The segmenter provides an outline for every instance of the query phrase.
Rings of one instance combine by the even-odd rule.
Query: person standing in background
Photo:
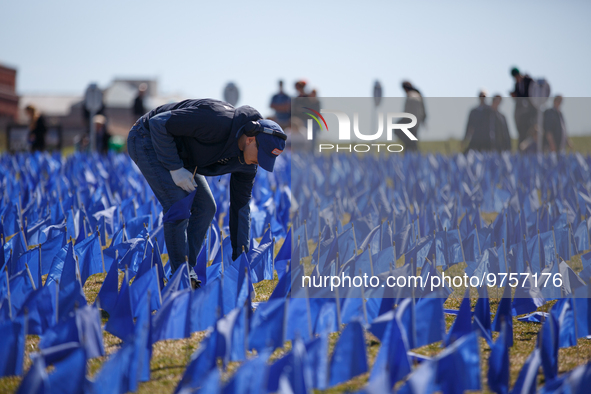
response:
[[[309,107],[313,104],[315,99],[297,100],[297,99],[293,101],[291,116],[291,133],[290,140],[287,145],[291,145],[292,143],[299,144],[303,142],[302,138],[306,139],[306,123],[309,116],[305,113],[309,111],[304,108]],[[297,93],[296,98],[307,98],[311,96],[306,91],[307,82],[303,80],[297,80],[294,86]]]
[[[572,142],[568,139],[563,115],[560,108],[563,97],[560,95],[556,95],[554,99],[552,107],[544,111],[543,115],[544,143],[544,150],[552,152],[564,152],[567,146],[572,148]]]
[[[295,83],[295,88],[298,94],[297,97],[309,97],[309,93],[308,95],[305,91],[306,84],[308,83],[304,80],[300,80]]]
[[[424,105],[423,97],[418,89],[413,86],[410,81],[402,81],[402,88],[405,92],[407,97],[404,108],[404,112],[415,115],[417,119],[417,124],[408,130],[417,138],[419,129],[426,119],[426,113]],[[397,129],[395,133],[399,140],[404,142],[404,146],[406,150],[414,151],[418,151],[418,142],[408,139],[401,130]],[[410,119],[403,119],[398,122],[401,123],[409,123]]]
[[[26,113],[29,118],[29,131],[28,140],[31,144],[31,151],[41,151],[45,149],[45,137],[47,130],[44,118],[40,112],[36,107],[32,105],[28,105],[25,109]]]
[[[109,141],[111,136],[107,129],[106,124],[106,120],[105,116],[101,115],[97,115],[92,119],[95,125],[96,137],[96,143],[97,151],[102,154],[107,154],[109,147]]]
[[[132,108],[134,117],[134,121],[146,113],[144,102],[144,97],[146,93],[148,87],[146,83],[141,83],[138,88],[138,93],[134,100],[134,103]]]
[[[467,145],[465,152],[466,153],[470,150],[483,151],[492,149],[494,145],[492,139],[494,123],[492,123],[492,110],[486,103],[486,93],[483,89],[478,93],[479,105],[471,110],[469,116],[464,139],[464,144]]]
[[[290,96],[283,92],[283,82],[281,79],[278,84],[279,84],[279,92],[272,97],[271,101],[270,106],[275,112],[275,121],[284,129],[290,126],[291,116],[291,100]]]
[[[536,122],[537,116],[537,110],[532,104],[529,99],[530,95],[530,86],[533,80],[529,75],[522,75],[519,69],[515,67],[509,72],[515,81],[514,90],[510,93],[512,97],[516,98],[515,103],[515,108],[514,117],[518,133],[518,141],[520,145],[529,137],[535,137]]]
[[[498,151],[511,151],[511,140],[508,129],[506,118],[499,110],[498,108],[502,101],[502,97],[497,93],[493,98],[491,108],[492,112],[491,115],[491,120],[493,123],[493,128],[495,144],[494,148]]]

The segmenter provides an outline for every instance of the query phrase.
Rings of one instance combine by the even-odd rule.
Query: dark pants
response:
[[[216,211],[216,206],[214,198],[204,177],[196,174],[197,192],[191,210],[191,217],[187,219],[164,223],[164,235],[173,274],[179,266],[185,262],[185,256],[189,257],[189,266],[194,267],[208,228],[211,223]],[[169,171],[161,165],[156,155],[149,132],[138,123],[130,131],[127,142],[129,155],[139,168],[166,213],[174,203],[189,195],[174,183]],[[192,269],[190,275],[194,275]]]
[[[515,122],[518,133],[518,140],[519,144],[529,137],[534,137],[535,126],[537,122],[537,117],[538,113],[536,109],[531,105],[527,106],[520,106],[516,105],[514,117]],[[525,100],[528,98],[520,98],[520,100]]]

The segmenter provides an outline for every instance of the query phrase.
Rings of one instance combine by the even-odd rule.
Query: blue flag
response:
[[[191,288],[187,264],[181,264],[177,269],[166,285],[162,291],[162,301],[165,302],[168,297],[173,294],[181,290]]]
[[[540,350],[537,346],[530,355],[529,355],[520,372],[517,380],[511,392],[513,394],[536,394],[537,379],[538,371],[541,365],[541,359]]]
[[[220,371],[216,368],[214,368],[205,376],[203,382],[199,391],[200,394],[221,394],[220,379]]]
[[[202,342],[197,350],[192,356],[190,361],[183,375],[174,392],[175,394],[199,388],[206,379],[208,373],[213,370],[217,370],[216,356],[218,335],[214,328]]]
[[[65,258],[63,262],[63,266],[59,282],[60,290],[64,289],[73,283],[73,282],[78,281],[78,265],[75,259],[74,254],[74,248],[71,242],[66,245],[66,253]]]
[[[214,326],[222,310],[223,304],[221,281],[218,277],[205,286],[192,292],[190,297],[189,306],[190,332],[202,331]]]
[[[129,382],[136,377],[130,376],[130,365],[135,354],[135,348],[134,344],[131,340],[130,342],[124,342],[120,349],[109,357],[98,372],[92,385],[92,392],[96,394],[122,394],[129,391]]]
[[[330,378],[329,382],[329,386],[334,386],[349,380],[356,376],[368,371],[366,348],[362,325],[358,322],[351,322],[344,329],[336,343],[330,360],[329,371]]]
[[[538,345],[540,349],[541,363],[546,381],[554,380],[558,374],[558,360],[559,338],[559,328],[557,322],[551,313],[547,320],[542,324],[542,328],[538,334]]]
[[[10,202],[9,202],[7,207],[3,213],[3,219],[2,221],[4,229],[4,233],[5,239],[19,232],[21,227],[19,219],[18,206]]]
[[[133,317],[139,316],[140,311],[144,306],[147,301],[149,303],[151,311],[157,310],[161,307],[160,291],[158,282],[157,267],[153,266],[147,273],[139,277],[136,277],[129,288],[131,300],[131,304],[133,313]],[[150,294],[150,299],[148,299],[148,294]]]
[[[16,375],[19,376],[23,373],[23,368],[25,345],[25,321],[21,318],[17,318],[17,319],[0,323],[0,347],[2,350],[2,357],[0,357],[0,377]]]
[[[16,393],[19,394],[42,394],[50,392],[50,387],[45,363],[42,357],[37,356],[32,358],[32,365],[22,380]]]
[[[318,301],[325,301],[323,299],[294,298],[289,299],[288,308],[288,312],[286,324],[286,336],[285,340],[293,340],[297,337],[307,341],[313,339],[313,326],[318,314],[319,309],[318,305]]]
[[[221,393],[228,394],[239,394],[260,393],[265,392],[266,384],[266,362],[271,352],[263,351],[256,357],[247,361],[241,365],[223,389]]]
[[[286,302],[290,302],[283,299],[275,299],[259,304],[252,318],[248,341],[250,349],[255,349],[259,352],[266,348],[275,349],[283,346],[284,338],[284,331]]]
[[[248,260],[251,262],[252,282],[257,283],[263,280],[273,280],[273,269],[272,265],[273,263],[274,243],[271,235],[271,231],[266,231],[259,245],[248,252]]]
[[[577,345],[576,331],[574,301],[572,298],[564,298],[557,301],[553,306],[550,312],[553,316],[558,326],[559,332],[559,348],[565,348]]]
[[[291,260],[291,227],[290,227],[288,232],[283,241],[283,245],[281,245],[281,248],[277,254],[276,258],[275,256],[275,261],[290,260]]]
[[[58,291],[56,283],[51,283],[30,293],[18,315],[24,316],[25,307],[28,311],[27,322],[27,334],[43,335],[46,330],[56,324],[57,318],[57,297]]]
[[[437,360],[430,360],[420,364],[409,377],[405,384],[400,387],[397,393],[406,394],[417,394],[421,393],[428,394],[435,392],[437,388],[436,380],[437,374]]]
[[[101,256],[101,246],[97,231],[93,235],[80,242],[77,242],[74,249],[79,259],[79,263],[81,280],[83,286],[88,277],[94,274],[103,273],[103,264]]]
[[[499,337],[492,347],[488,362],[489,368],[487,377],[489,386],[492,391],[498,394],[508,394],[509,390],[510,365],[508,340],[507,333],[506,324],[503,323]]]
[[[438,298],[426,298],[419,300],[414,307],[411,299],[406,299],[400,303],[396,312],[396,317],[400,322],[404,328],[409,342],[409,347],[413,349],[442,340],[445,334],[445,323],[443,309],[443,300]]]
[[[119,271],[118,270],[118,259],[112,263],[100,289],[95,302],[99,304],[100,308],[106,311],[110,314],[114,312],[117,302],[119,285],[118,280]]]
[[[591,362],[584,364],[577,367],[567,373],[560,376],[556,379],[547,382],[540,392],[540,393],[545,394],[576,393],[584,393],[588,391],[589,385],[591,382],[590,375],[591,377]]]
[[[14,275],[10,277],[9,281],[10,293],[10,302],[12,306],[12,315],[14,316],[21,310],[27,299],[34,289],[34,285],[29,275],[25,269]]]
[[[469,287],[466,291],[463,299],[460,306],[459,312],[452,326],[445,339],[445,345],[448,346],[464,335],[467,335],[473,331],[472,324],[472,318],[470,302]]]
[[[8,266],[10,276],[25,268],[23,267],[19,268],[17,262],[22,254],[26,252],[27,250],[24,239],[20,231],[9,240],[5,243],[3,248],[4,258],[7,264],[12,263]]]
[[[481,390],[480,373],[480,358],[478,338],[475,332],[462,337],[441,352],[437,357],[437,382],[443,393],[460,394],[467,390]]]
[[[125,341],[129,335],[133,333],[134,326],[130,292],[128,274],[126,270],[115,308],[109,318],[104,328],[107,331]]]
[[[190,334],[188,320],[189,301],[191,296],[191,289],[185,289],[172,293],[165,299],[163,299],[163,304],[154,317],[153,323],[152,342],[154,343],[160,340],[171,339],[178,339],[187,338]]]
[[[388,324],[386,330],[382,339],[382,343],[372,369],[370,376],[370,382],[383,377],[383,373],[385,372],[388,384],[388,390],[391,390],[393,385],[411,372],[411,365],[407,353],[409,349],[408,342],[405,332],[400,326],[397,319],[391,319]]]
[[[51,267],[51,264],[54,256],[66,245],[67,241],[65,232],[59,232],[57,235],[49,239],[43,243],[41,247],[42,275],[48,274]]]
[[[308,393],[311,389],[313,385],[312,378],[314,371],[312,370],[310,361],[304,344],[301,339],[297,338],[293,343],[292,351],[273,363],[268,369],[267,392],[277,392],[283,385],[288,384],[292,392],[297,393]]]
[[[502,323],[505,322],[507,325],[507,334],[508,339],[509,347],[512,347],[513,343],[513,325],[511,309],[511,287],[506,284],[503,294],[502,298],[498,306],[496,314],[492,324],[492,330],[496,332],[500,332]]]
[[[513,315],[517,315],[529,313],[537,310],[537,308],[545,304],[546,300],[534,281],[530,268],[526,266],[524,273],[528,275],[525,280],[519,281],[518,285],[515,289],[515,293],[513,301],[511,305]]]
[[[55,363],[53,371],[49,374],[48,379],[50,389],[50,392],[69,393],[84,392],[85,387],[87,381],[86,376],[87,359],[84,347],[77,347],[70,351],[67,357]]]
[[[164,223],[171,222],[179,220],[188,219],[191,215],[191,209],[197,190],[195,190],[182,199],[174,203],[164,215],[163,220]]]
[[[490,320],[490,304],[488,296],[487,285],[482,287],[478,288],[479,298],[475,306],[474,312],[473,329],[475,330],[479,330],[482,336],[489,344],[489,346],[492,345],[491,318]]]
[[[63,320],[46,332],[39,343],[39,349],[46,349],[71,342],[77,342],[85,349],[86,357],[91,358],[99,357],[105,354],[104,349],[100,315],[99,310],[92,306],[88,305],[76,310],[74,314],[68,318]]]
[[[150,361],[152,354],[151,329],[151,316],[150,307],[146,296],[138,314],[138,317],[136,321],[133,335],[129,340],[132,344],[134,349],[134,353],[129,365],[129,378],[127,383],[127,387],[125,391],[137,391],[139,381],[148,381],[150,378]]]
[[[222,358],[223,364],[224,366],[230,361],[234,347],[241,345],[244,346],[244,343],[240,344],[234,344],[234,327],[237,323],[237,321],[240,317],[242,308],[235,308],[216,322],[216,331],[218,332],[217,353],[217,357]]]
[[[132,219],[126,222],[126,228],[128,236],[132,238],[140,237],[144,238],[141,233],[147,229],[148,231],[151,230],[151,225],[150,221],[151,217],[150,215],[142,215],[144,216],[139,216]]]
[[[88,303],[86,299],[82,288],[79,281],[75,281],[63,289],[60,289],[58,299],[58,321],[70,315],[77,307],[82,307]],[[46,286],[48,285],[46,282]]]

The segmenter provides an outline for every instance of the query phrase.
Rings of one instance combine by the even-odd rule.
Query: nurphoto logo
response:
[[[417,138],[408,130],[417,125],[417,120],[416,116],[410,113],[398,112],[388,112],[385,117],[383,112],[377,113],[377,131],[372,134],[365,134],[360,131],[359,124],[359,112],[353,113],[353,133],[356,138],[363,141],[376,141],[381,139],[384,133],[384,123],[386,123],[386,141],[392,141],[395,134],[395,130],[399,130],[407,137],[411,140],[417,141]],[[305,113],[313,119],[308,119],[307,124],[307,140],[313,140],[314,120],[321,130],[329,131],[327,123],[322,114],[332,114],[336,116],[338,123],[338,141],[351,141],[351,123],[349,115],[342,111],[323,109],[319,112],[305,106],[304,108],[314,113]],[[318,146],[319,152],[335,150],[337,152],[342,151],[364,153],[373,150],[380,152],[382,148],[392,153],[403,152],[403,146],[399,144],[374,143],[370,144],[348,144],[343,145],[328,143],[320,143]],[[404,120],[410,120],[410,122],[400,123]]]

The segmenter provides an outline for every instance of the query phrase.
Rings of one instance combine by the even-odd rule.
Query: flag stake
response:
[[[355,254],[353,255],[357,256],[357,252],[358,248],[356,237],[354,226],[354,223],[352,223],[352,227],[354,242],[355,250]]]
[[[310,300],[309,293],[309,288],[305,286],[306,298],[306,304],[307,316],[308,328],[309,338],[313,338],[313,334],[312,323]]]
[[[482,254],[481,249],[479,238],[479,235],[478,230],[476,224],[474,226],[476,234],[477,244],[478,244],[479,256]]]
[[[27,263],[25,263],[26,270],[32,285],[34,291],[35,289],[36,291],[36,286],[31,273],[30,271]]]
[[[368,324],[369,324],[366,306],[366,301],[365,296],[364,287],[363,285],[359,288],[361,288],[362,308],[363,310],[364,319],[367,325]],[[362,271],[363,270],[359,269],[359,274],[361,278],[362,275]],[[373,277],[373,272],[372,275]]]
[[[369,257],[371,273],[372,276],[374,276],[374,269],[373,265],[371,249],[371,245],[368,245]]]
[[[43,286],[42,279],[42,249],[41,244],[38,246],[39,250],[39,262],[38,260],[39,268],[39,285],[40,287]]]
[[[7,287],[7,295],[9,312],[9,316],[12,321],[13,316],[12,315],[11,298],[10,287],[8,271],[8,267],[6,265],[5,267],[5,271]]]
[[[27,250],[28,248],[28,246],[26,237],[23,226],[21,225],[20,229],[22,234],[23,238],[26,248]]]
[[[101,256],[103,273],[106,273],[104,257],[102,245],[101,239],[101,235],[97,225],[97,231],[99,242],[99,247]]]

